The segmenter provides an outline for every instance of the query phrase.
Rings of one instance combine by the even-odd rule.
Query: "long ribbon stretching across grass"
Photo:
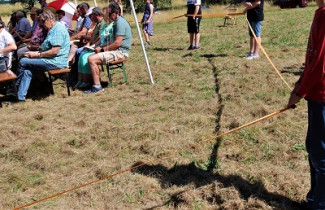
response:
[[[277,115],[291,108],[295,108],[295,105],[291,106],[293,107],[288,107],[274,112],[251,122],[238,127],[218,135],[205,140],[199,142],[195,144],[192,144],[183,149],[168,153],[160,157],[154,159],[135,166],[117,172],[103,178],[86,183],[81,185],[61,192],[44,198],[15,208],[15,210],[16,210],[28,207],[36,204],[53,198],[81,188],[85,187],[89,185],[94,184],[99,182],[113,177],[126,172],[139,168],[143,166],[148,165],[166,158],[180,153],[186,150],[195,148],[198,146],[206,143],[226,135],[234,132],[262,121]]]
[[[257,38],[255,33],[250,24],[247,18],[247,16],[245,16],[247,22],[250,30],[252,33],[254,38],[261,49],[273,68],[279,76],[283,81],[287,87],[291,90],[291,88],[287,82],[285,80],[270,58],[261,44]],[[234,16],[245,15],[245,13],[229,13],[227,14],[210,14],[198,15],[186,14],[178,16],[169,19],[167,20],[172,20],[183,17],[220,17]]]
[[[250,24],[247,18],[247,16],[245,16],[247,22],[251,32],[252,32],[252,33],[254,37],[254,38],[263,52],[264,54],[265,55],[272,66],[273,68],[276,72],[286,85],[289,89],[290,91],[291,89],[291,87],[289,85],[282,76],[281,74],[267,54],[260,42],[257,38],[255,33]]]
[[[187,14],[182,15],[171,18],[166,21],[172,20],[183,17],[195,17],[193,16],[198,17],[222,17],[235,16],[244,15],[245,13],[221,13],[217,14],[203,14],[199,15]]]

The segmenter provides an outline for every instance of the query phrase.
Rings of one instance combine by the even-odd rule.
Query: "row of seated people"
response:
[[[17,58],[18,64],[16,69],[12,68],[18,77],[9,89],[8,93],[17,93],[17,97],[19,101],[25,101],[26,97],[32,78],[38,78],[40,83],[44,81],[44,72],[53,69],[62,69],[71,66],[70,82],[76,88],[85,89],[84,93],[95,93],[103,91],[100,81],[100,71],[97,65],[103,65],[113,61],[127,58],[131,47],[132,39],[132,32],[129,24],[120,13],[120,8],[118,4],[112,3],[103,9],[96,7],[89,14],[89,5],[86,3],[80,3],[76,10],[83,19],[78,30],[74,31],[68,29],[65,25],[58,21],[54,13],[46,10],[42,12],[38,10],[32,20],[37,21],[37,25],[30,38],[26,42],[26,35],[17,41],[6,30],[2,21],[0,25],[0,57],[8,57],[8,67],[11,63],[11,52],[16,51],[18,43]],[[93,26],[92,34],[90,32]]]

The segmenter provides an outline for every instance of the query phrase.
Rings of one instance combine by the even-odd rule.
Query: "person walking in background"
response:
[[[200,37],[199,29],[201,18],[202,17],[190,16],[189,16],[187,20],[187,25],[190,41],[190,45],[188,49],[188,50],[199,49],[199,45]],[[190,15],[200,15],[202,14],[201,9],[201,0],[187,0],[187,9],[188,7],[187,14]]]
[[[325,209],[325,70],[325,0],[315,0],[319,8],[315,12],[315,13],[310,32],[306,55],[305,66],[304,70],[289,98],[288,107],[293,105],[300,101],[301,98],[305,98],[308,103],[308,127],[306,141],[306,148],[309,160],[311,181],[311,188],[307,195],[307,205],[304,209]]]
[[[146,40],[145,47],[149,46],[150,44],[150,40],[149,36],[153,36],[153,8],[152,0],[144,0],[146,4],[143,17],[141,23],[142,21],[143,26],[142,29]]]
[[[256,41],[249,27],[250,45],[250,52],[247,54],[246,59],[249,60],[256,59],[260,57],[259,54],[259,50],[260,46],[257,42],[261,43],[261,32],[262,22],[264,19],[264,14],[263,10],[264,6],[264,0],[246,0],[242,3],[245,7],[244,13],[248,12],[247,13],[247,18],[257,38],[257,40]]]

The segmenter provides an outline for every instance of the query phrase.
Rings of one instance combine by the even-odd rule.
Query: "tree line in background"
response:
[[[239,4],[243,1],[241,0],[202,0],[202,5],[206,6],[211,5],[219,4],[226,5],[234,5]],[[173,8],[172,7],[172,0],[153,0],[153,4],[156,9],[164,10]],[[24,8],[30,9],[34,6],[36,1],[38,0],[19,0],[21,1],[15,0],[10,0],[10,2],[14,4],[15,3],[20,2],[26,7]],[[143,12],[145,7],[145,2],[142,0],[133,0],[136,12]],[[123,3],[124,9],[127,13],[131,11],[130,1],[128,0],[124,0],[122,1]],[[184,1],[184,8],[186,5],[186,1]],[[107,3],[111,1],[106,0]],[[80,3],[82,2],[81,0]]]

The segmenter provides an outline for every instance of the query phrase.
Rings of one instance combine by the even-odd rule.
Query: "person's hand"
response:
[[[96,47],[98,48],[95,48],[95,53],[97,53],[101,52],[101,48],[100,47]]]
[[[147,20],[145,24],[149,24],[151,21],[149,19],[148,22]]]
[[[36,51],[29,51],[25,53],[24,52],[24,56],[30,58],[39,58],[40,57],[40,53]]]
[[[244,6],[249,9],[250,8],[252,8],[252,6],[251,2],[246,2],[245,1]]]
[[[290,107],[294,105],[300,101],[301,100],[301,96],[300,98],[295,92],[292,92],[289,99],[287,106],[288,107]]]
[[[24,43],[27,41],[25,40],[27,39],[23,38],[20,40]]]

